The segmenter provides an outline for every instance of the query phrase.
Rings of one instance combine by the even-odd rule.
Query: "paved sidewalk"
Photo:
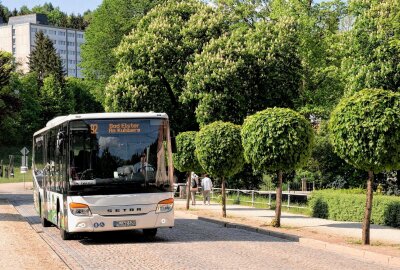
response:
[[[29,224],[8,201],[0,198],[0,269],[69,269],[64,263],[39,235],[39,234],[35,232]],[[0,184],[0,195],[8,194],[9,195],[20,196],[24,194],[32,194],[31,190],[24,189],[23,184]],[[9,193],[9,189],[18,185],[18,190],[12,194]],[[30,184],[27,184],[26,188],[29,188]]]
[[[313,218],[301,215],[282,212],[281,221],[281,225],[283,226],[299,228],[303,228],[322,233],[361,239],[362,231],[362,223],[356,222],[352,222],[336,221],[317,218]],[[260,209],[246,206],[236,205],[227,205],[227,215],[229,216],[243,218],[247,220],[253,220],[267,224],[271,222],[275,215],[274,210]],[[400,229],[390,227],[371,224],[371,241],[377,241],[394,244],[400,244]],[[194,206],[190,205],[190,208],[196,209],[207,210],[221,215],[222,209],[220,204],[203,205],[203,202],[199,202]],[[181,208],[186,205],[186,200],[182,199],[176,199],[175,201],[177,206]]]

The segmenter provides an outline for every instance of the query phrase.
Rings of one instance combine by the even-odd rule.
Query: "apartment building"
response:
[[[10,17],[8,24],[4,24],[0,25],[0,50],[6,51],[12,53],[19,65],[19,69],[26,73],[29,71],[28,62],[28,58],[35,45],[35,35],[38,31],[42,31],[46,35],[53,41],[54,46],[62,61],[67,76],[83,78],[79,64],[81,61],[80,52],[80,48],[84,41],[84,31],[73,29],[63,28],[49,25],[46,15],[42,14],[31,14],[22,16]]]

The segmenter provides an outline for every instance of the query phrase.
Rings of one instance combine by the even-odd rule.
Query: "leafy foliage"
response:
[[[341,25],[346,18],[347,14],[347,8],[345,2],[340,0],[324,1],[293,0],[274,0],[269,2],[269,10],[268,17],[275,21],[286,16],[294,20],[298,26],[296,31],[300,41],[298,50],[302,65],[302,81],[300,93],[301,93],[296,105],[300,107],[306,106],[310,109],[330,111],[337,103],[343,93],[343,80],[341,74],[341,63],[343,56],[343,44],[346,38],[347,33]]]
[[[40,103],[42,107],[42,117],[43,121],[47,121],[57,116],[69,114],[74,112],[75,102],[73,94],[69,88],[64,88],[56,78],[55,76],[51,75],[44,80],[43,86],[40,91]]]
[[[228,121],[240,124],[247,115],[271,106],[293,107],[293,101],[298,97],[300,86],[301,66],[297,50],[298,42],[295,30],[297,26],[290,20],[281,20],[277,23],[260,21],[251,26],[245,26],[234,29],[230,35],[224,35],[217,39],[213,39],[206,45],[201,53],[195,55],[195,62],[188,64],[188,71],[185,77],[187,85],[181,98],[185,103],[194,100],[199,103],[196,112],[197,122],[202,125],[218,120]]]
[[[195,140],[197,132],[193,131],[186,131],[188,132],[183,132],[179,134],[176,138],[177,149],[177,153],[173,153],[173,159],[174,165],[179,171],[186,172],[194,171],[197,172],[202,172],[203,170],[199,163],[197,158],[195,154],[196,145],[195,144]]]
[[[331,142],[336,153],[343,159],[350,164],[359,169],[367,171],[372,171],[376,173],[387,170],[400,169],[400,93],[374,89],[366,89],[357,93],[350,97],[343,99],[332,113],[329,127],[331,134]]]
[[[82,61],[81,65],[86,79],[97,81],[100,85],[96,91],[99,100],[104,102],[104,87],[110,76],[114,74],[118,59],[112,52],[120,43],[123,37],[129,33],[136,25],[141,18],[154,6],[163,1],[161,0],[142,0],[138,1],[132,0],[104,0],[102,3],[92,14],[90,24],[85,33],[85,42],[82,47]]]
[[[11,77],[12,72],[15,70],[15,66],[12,55],[9,53],[4,51],[0,51],[0,89],[5,86],[8,85]]]
[[[103,112],[104,110],[100,102],[98,102],[91,92],[92,87],[91,83],[83,79],[71,77],[66,79],[65,92],[69,95],[73,94],[74,106],[74,113],[88,113]]]
[[[225,123],[221,121],[218,121],[211,124],[204,126],[198,133],[195,140],[196,149],[195,153],[202,168],[208,173],[215,177],[230,177],[241,171],[244,164],[243,149],[241,145],[240,127],[231,123]]]
[[[304,164],[310,156],[312,147],[313,137],[313,131],[309,122],[298,113],[290,109],[280,108],[269,108],[246,118],[243,125],[241,134],[245,157],[247,162],[251,163],[254,169],[261,171],[290,171]]]
[[[350,3],[352,14],[356,19],[351,34],[348,39],[347,56],[343,64],[343,71],[347,79],[346,84],[346,88],[348,95],[366,88],[381,88],[394,91],[400,91],[400,16],[400,4],[398,0],[379,1],[375,0],[369,1],[355,0]]]
[[[201,49],[204,43],[216,35],[221,34],[218,30],[221,23],[216,18],[223,20],[222,16],[213,17],[215,10],[205,4],[194,0],[182,1],[168,1],[153,8],[147,15],[142,18],[130,35],[126,36],[116,50],[116,56],[119,60],[117,72],[111,79],[106,89],[106,110],[111,111],[115,110],[146,111],[166,111],[171,118],[175,130],[197,129],[193,119],[193,110],[192,103],[184,107],[179,101],[179,97],[185,84],[184,75],[187,63],[191,61],[193,54]],[[174,125],[179,122],[179,127]]]
[[[0,136],[0,143],[8,143],[13,139],[17,137],[17,129],[14,123],[14,118],[16,118],[21,105],[20,99],[14,88],[13,89],[10,85],[13,77],[13,73],[15,69],[14,61],[12,55],[6,52],[0,51]]]

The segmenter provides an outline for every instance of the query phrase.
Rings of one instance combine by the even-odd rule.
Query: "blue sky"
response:
[[[12,10],[15,8],[19,9],[21,6],[25,5],[31,8],[37,5],[42,5],[47,2],[51,2],[55,8],[56,7],[59,6],[61,11],[68,13],[68,14],[73,13],[77,14],[78,13],[82,13],[88,9],[93,10],[99,5],[101,4],[102,0],[46,0],[0,0],[2,4]]]

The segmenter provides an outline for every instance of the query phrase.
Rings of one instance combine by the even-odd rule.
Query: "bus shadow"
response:
[[[273,237],[263,234],[237,228],[227,228],[220,225],[195,219],[175,218],[175,227],[171,228],[159,229],[156,237],[152,238],[146,237],[141,230],[107,232],[99,233],[93,233],[81,235],[80,243],[84,245],[122,244],[127,243],[135,243],[139,244],[144,243],[148,244],[165,243],[180,243],[201,242],[220,241],[229,242],[240,241],[263,242],[288,242],[289,240]]]

